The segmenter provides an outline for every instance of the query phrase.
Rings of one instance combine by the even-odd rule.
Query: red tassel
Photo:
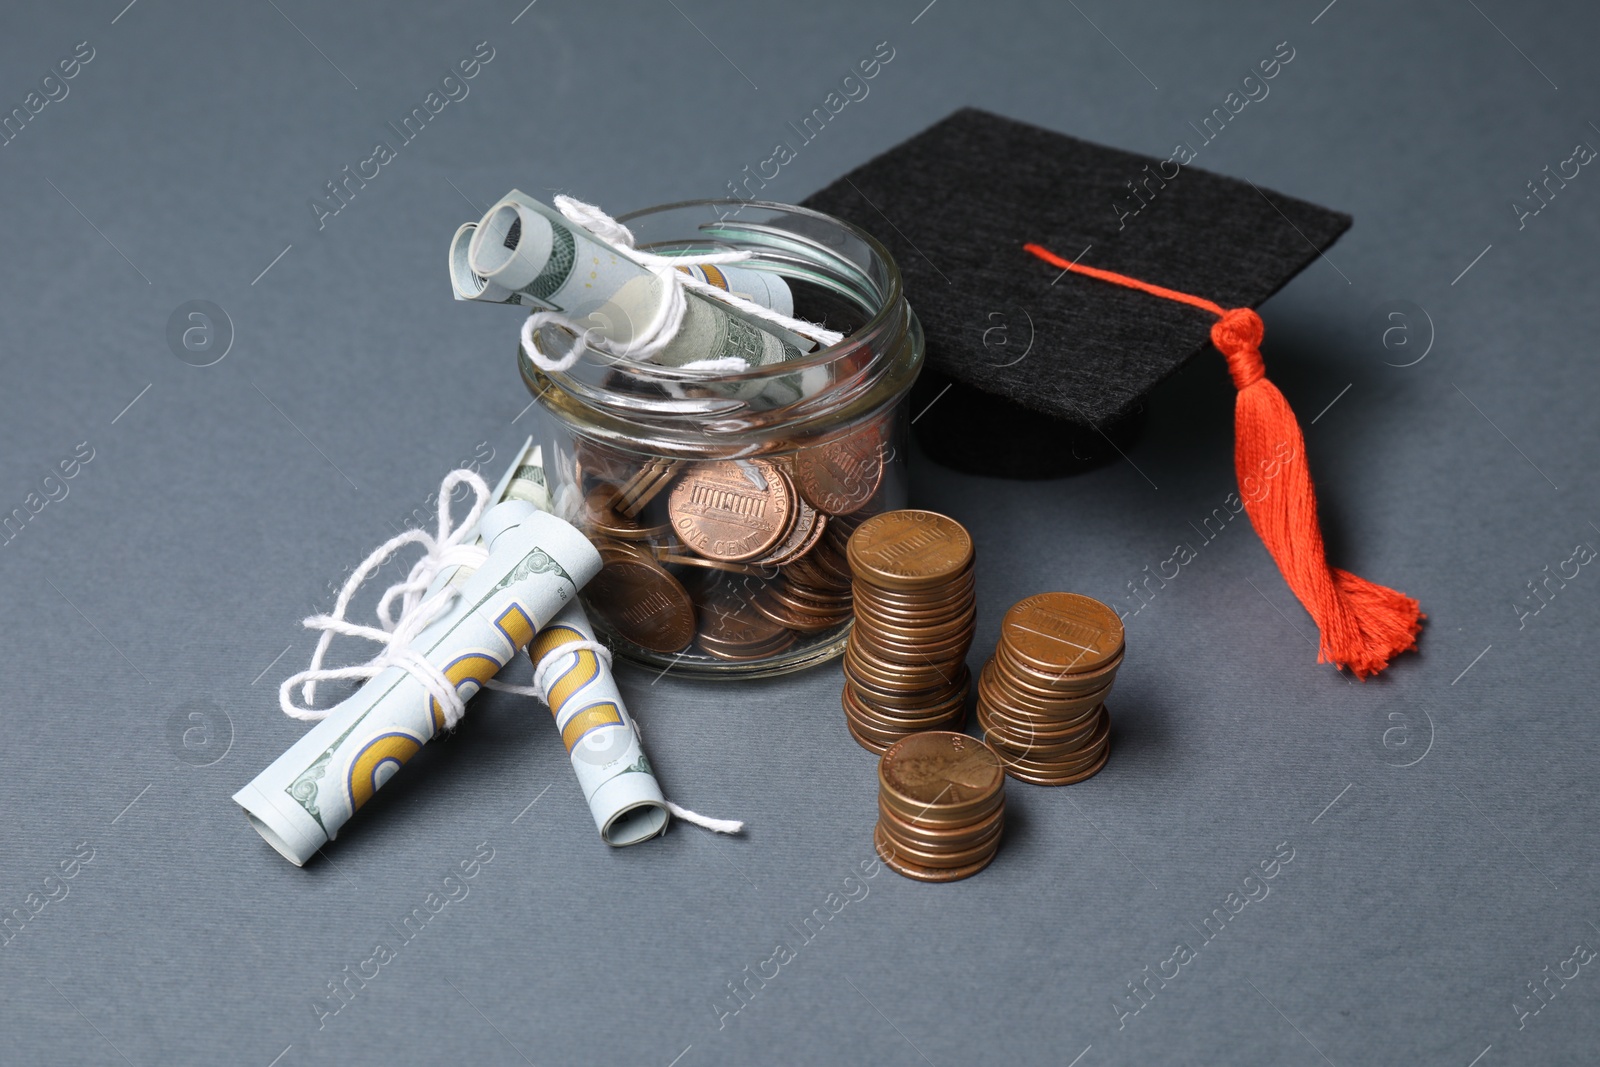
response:
[[[1381,672],[1398,653],[1415,649],[1423,617],[1416,599],[1328,565],[1318,519],[1316,500],[1305,456],[1304,439],[1293,412],[1279,390],[1266,378],[1259,348],[1264,330],[1260,317],[1250,308],[1227,310],[1210,301],[1111,272],[1075,264],[1033,243],[1024,249],[1054,266],[1205,309],[1219,317],[1211,332],[1214,344],[1225,357],[1237,389],[1235,463],[1242,498],[1252,523],[1293,592],[1318,625],[1321,635],[1319,661],[1347,667],[1360,678]],[[1260,493],[1248,488],[1260,480]]]

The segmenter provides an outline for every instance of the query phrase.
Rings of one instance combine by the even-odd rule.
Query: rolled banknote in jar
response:
[[[587,324],[612,344],[624,349],[654,321],[665,298],[661,278],[611,245],[534,198],[513,189],[490,209],[467,242],[467,267],[486,282],[515,295],[517,302],[538,310],[552,310]],[[710,360],[737,359],[752,368],[791,360],[814,348],[814,343],[689,290],[681,328],[665,348],[652,357],[652,362],[674,367]],[[741,268],[742,277],[762,273]]]
[[[787,316],[794,314],[793,294],[786,281],[775,273],[741,267],[737,265],[687,264],[676,269],[698,280]],[[469,253],[472,240],[478,228],[478,222],[468,222],[459,227],[451,242],[449,253],[450,276],[455,299],[462,301],[540,306],[528,293],[511,290],[484,277],[472,269]]]
[[[234,796],[262,837],[290,861],[303,866],[421,747],[445,728],[445,711],[415,676],[399,666],[389,666],[335,708],[283,755]],[[567,605],[576,603],[576,592],[599,571],[600,557],[587,539],[569,524],[523,505],[509,505],[516,515],[485,513],[483,529],[492,533],[487,561],[462,582],[452,606],[418,635],[408,648],[440,670],[467,700]]]
[[[582,605],[575,600],[539,631],[527,651],[535,666],[535,683],[543,692],[602,840],[617,848],[647,840],[665,830],[670,813],[607,660],[583,644],[597,642],[596,633]],[[486,539],[495,535],[497,524],[516,514],[515,506],[549,512],[552,505],[546,484],[541,448],[528,439],[491,497],[501,504],[485,515],[480,528]]]

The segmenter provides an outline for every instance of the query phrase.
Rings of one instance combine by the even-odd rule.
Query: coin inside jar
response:
[[[778,466],[768,460],[752,459],[695,463],[686,468],[670,491],[668,506],[671,525],[681,539],[703,557],[726,561],[742,561],[757,558],[776,546],[787,533],[794,518],[794,494],[787,479]]]
[[[642,648],[659,653],[674,653],[687,646],[695,635],[695,616],[692,602],[683,585],[646,553],[628,544],[612,541],[598,544],[603,567],[584,589],[589,601],[606,622],[623,638]]]
[[[793,466],[800,491],[818,509],[829,515],[844,515],[862,508],[876,493],[883,476],[883,454],[881,436],[877,425],[873,424],[842,438],[800,450],[794,457]]]

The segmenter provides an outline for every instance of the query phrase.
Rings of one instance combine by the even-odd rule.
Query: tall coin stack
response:
[[[921,730],[959,729],[964,722],[971,675],[965,663],[976,625],[973,540],[959,522],[929,511],[901,510],[875,515],[858,525],[847,545],[856,618],[842,663],[845,677],[842,702],[850,732],[862,746],[880,755],[902,738]]]
[[[1005,765],[1007,775],[1037,785],[1065,785],[1083,781],[1101,770],[1110,754],[1109,717],[1104,702],[1124,655],[1124,629],[1116,612],[1094,598],[1068,593],[1042,593],[1015,603],[1004,618],[995,654],[980,674],[977,716],[986,738]]]
[[[953,881],[975,874],[990,863],[998,848],[1004,821],[1004,775],[999,758],[985,743],[964,734],[942,731],[926,731],[909,736],[890,747],[879,762],[879,819],[874,834],[875,849],[886,865],[902,875],[924,881]]]

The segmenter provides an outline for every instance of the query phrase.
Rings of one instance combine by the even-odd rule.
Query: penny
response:
[[[1067,740],[1048,743],[1026,733],[1018,735],[994,721],[991,711],[980,704],[976,716],[979,726],[983,729],[986,741],[1003,756],[1007,753],[1037,762],[1057,765],[1074,758],[1079,758],[1096,749],[1105,734],[1104,720],[1089,723],[1086,728]]]
[[[1069,593],[1046,593],[1029,597],[1015,604],[1005,615],[1001,629],[1005,644],[1021,661],[1043,672],[1083,674],[1096,671],[1121,654],[1124,643],[1124,628],[1115,611],[1093,598]]]
[[[614,487],[602,484],[595,487],[586,494],[581,521],[584,532],[601,536],[629,540],[644,540],[668,533],[667,527],[648,528],[633,519],[621,516],[614,508],[617,491]]]
[[[948,689],[953,688],[953,680],[959,665],[953,662],[932,663],[914,669],[897,667],[878,659],[853,636],[847,645],[843,661],[846,673],[866,682],[874,689],[894,694],[927,694],[930,699],[927,703],[938,703]]]
[[[929,511],[901,510],[882,513],[864,521],[850,537],[847,551],[852,570],[858,578],[893,589],[917,589],[939,584],[960,574],[973,561],[972,539],[960,524],[945,516]]]
[[[1072,785],[1086,780],[1101,771],[1108,761],[1111,747],[1108,743],[1098,761],[1086,769],[1078,770],[1063,774],[1055,774],[1025,769],[1021,767],[1008,764],[1006,768],[1007,776],[1030,784],[1050,786]]]
[[[844,666],[848,688],[852,688],[863,701],[886,713],[913,715],[920,709],[937,706],[944,701],[956,699],[955,695],[943,695],[952,689],[964,700],[970,687],[970,675],[964,665],[959,673],[947,683],[942,682],[936,687],[914,693],[896,693],[877,689],[859,675],[853,675],[847,662]]]
[[[1003,798],[993,811],[976,819],[952,826],[908,817],[903,813],[887,805],[880,796],[878,803],[879,820],[887,824],[893,835],[918,848],[967,847],[994,834],[1004,821],[1005,807]]]
[[[784,627],[772,621],[753,609],[747,601],[730,591],[726,591],[708,598],[697,604],[700,641],[723,646],[756,646],[773,642],[784,634]]]
[[[874,828],[874,844],[880,858],[890,869],[904,876],[918,880],[932,882],[946,882],[960,880],[978,873],[991,863],[998,850],[992,851],[982,859],[966,867],[956,868],[928,868],[909,862],[895,852],[893,845],[881,839],[880,832]]]
[[[871,500],[880,485],[883,474],[883,455],[880,431],[876,425],[870,425],[847,436],[801,450],[792,458],[796,481],[802,494],[820,510],[830,515],[843,515],[857,510]]]
[[[1003,822],[985,838],[966,846],[937,846],[929,848],[898,835],[893,822],[880,818],[877,828],[883,844],[893,849],[898,857],[907,862],[934,869],[950,869],[964,867],[993,854],[997,848],[1003,827]]]
[[[1112,687],[1108,684],[1086,692],[1047,696],[1017,681],[996,656],[984,669],[988,685],[1003,702],[1021,717],[1045,720],[1066,720],[1092,708],[1104,700]]]
[[[918,733],[900,742],[880,761],[879,774],[880,790],[901,808],[912,805],[941,820],[955,819],[962,812],[981,807],[1003,792],[1004,785],[998,758],[987,746],[967,735],[949,732]]]
[[[795,610],[777,598],[773,590],[767,589],[752,597],[751,608],[777,625],[805,633],[818,633],[835,628],[848,620],[848,613],[831,616],[813,616]]]
[[[930,611],[949,608],[972,597],[975,585],[970,567],[966,573],[943,583],[910,593],[887,590],[858,577],[852,583],[852,591],[889,611]]]
[[[688,645],[696,633],[693,605],[686,590],[672,575],[643,552],[622,550],[628,546],[612,545],[601,549],[602,569],[585,587],[585,594],[598,613],[625,639],[642,648],[661,653],[674,653]]]
[[[794,501],[789,482],[776,465],[765,459],[718,461],[692,464],[681,474],[669,494],[668,509],[673,528],[687,545],[706,558],[734,562],[754,559],[769,551],[782,539],[794,518]]]
[[[853,712],[858,720],[881,731],[905,733],[931,728],[933,723],[948,720],[959,715],[964,719],[966,693],[960,693],[937,704],[911,709],[902,709],[879,705],[856,689],[851,687],[847,692],[846,710]]]
[[[734,648],[729,648],[707,642],[702,636],[698,642],[703,651],[716,658],[732,662],[750,662],[762,660],[780,653],[794,645],[797,639],[793,632],[784,631],[774,641],[766,645]]]
[[[652,550],[652,555],[661,563],[756,577],[765,577],[769,573],[760,566],[706,559],[681,554],[658,548]]]
[[[1008,676],[1039,692],[1066,697],[1082,695],[1111,684],[1124,658],[1121,654],[1096,670],[1089,672],[1066,674],[1048,674],[1029,667],[1015,656],[1008,643],[1002,641],[997,647],[994,659],[1003,667]]]
[[[820,512],[802,497],[797,502],[797,518],[789,534],[779,546],[762,558],[761,562],[769,566],[780,567],[797,560],[809,553],[824,535],[828,522],[828,517]]]
[[[852,720],[846,715],[846,722],[847,729],[850,735],[861,747],[874,754],[881,757],[892,745],[893,741],[878,741],[869,738],[860,733]]]
[[[638,515],[675,477],[684,464],[681,460],[657,458],[647,462],[636,475],[623,485],[619,491],[616,509],[623,517],[632,518]]]

